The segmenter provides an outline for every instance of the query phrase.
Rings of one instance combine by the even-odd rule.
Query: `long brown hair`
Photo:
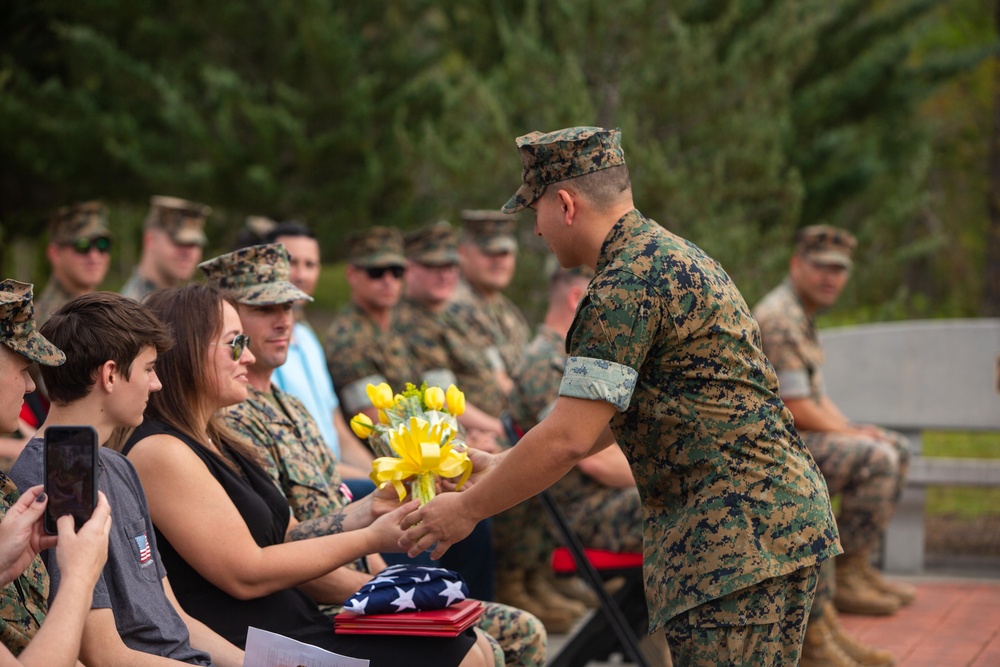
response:
[[[161,320],[170,325],[174,334],[174,347],[157,359],[156,368],[163,387],[161,391],[151,394],[146,415],[160,420],[195,440],[200,440],[200,414],[216,389],[214,385],[213,361],[208,352],[210,345],[222,331],[224,303],[230,303],[235,309],[236,303],[231,295],[212,285],[195,285],[159,290],[143,301]],[[223,452],[233,450],[253,461],[260,462],[254,448],[243,442],[237,434],[225,425],[220,413],[216,411],[208,418],[207,433]],[[227,458],[222,458],[229,466],[234,466]]]

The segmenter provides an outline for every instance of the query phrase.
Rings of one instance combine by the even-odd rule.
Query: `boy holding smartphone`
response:
[[[59,667],[75,665],[91,593],[106,557],[110,522],[107,498],[101,497],[92,517],[77,534],[71,518],[59,520],[59,538],[43,535],[42,516],[47,500],[40,486],[28,488],[21,494],[10,479],[0,471],[0,642],[0,663]],[[23,397],[36,388],[27,370],[33,361],[49,367],[64,362],[64,354],[35,330],[31,285],[8,279],[0,282],[0,434],[16,430]],[[40,550],[55,545],[58,541],[55,560],[66,573],[65,594],[50,608],[47,602],[49,577],[38,556]]]
[[[114,522],[107,563],[95,589],[81,648],[81,658],[89,667],[163,665],[165,657],[176,664],[234,667],[242,664],[243,652],[185,613],[174,597],[161,562],[145,496],[132,464],[122,455],[103,446],[99,449],[99,489],[108,496]],[[99,444],[105,445],[117,432],[140,425],[149,394],[162,388],[154,370],[157,356],[172,344],[168,330],[145,306],[115,293],[99,292],[77,297],[55,312],[42,328],[42,333],[66,353],[66,363],[58,367],[45,367],[42,372],[52,403],[47,419],[19,457],[10,474],[20,484],[36,484],[44,478],[42,435],[48,427],[89,424],[97,431]],[[60,568],[48,559],[53,595],[61,586]]]

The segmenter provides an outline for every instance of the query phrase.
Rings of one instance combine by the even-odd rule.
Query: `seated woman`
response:
[[[157,360],[157,371],[164,388],[150,397],[145,421],[128,440],[122,450],[134,464],[145,489],[162,556],[178,601],[189,613],[238,646],[245,646],[249,625],[271,631],[348,656],[370,659],[372,667],[408,665],[483,667],[495,664],[487,639],[472,629],[454,638],[338,635],[315,602],[334,601],[335,587],[328,575],[335,569],[369,553],[397,549],[400,519],[415,504],[409,503],[352,531],[286,543],[287,534],[297,524],[282,493],[258,464],[254,451],[223,426],[218,410],[245,400],[247,393],[247,366],[253,362],[236,309],[223,292],[211,286],[194,285],[155,293],[145,303],[174,331],[175,345]]]

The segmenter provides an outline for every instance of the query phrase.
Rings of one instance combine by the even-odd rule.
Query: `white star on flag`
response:
[[[349,601],[344,607],[345,610],[361,614],[364,614],[369,598],[367,597],[357,601]]]
[[[406,591],[398,587],[394,587],[399,596],[390,603],[397,607],[397,612],[403,611],[405,609],[412,609],[416,611],[416,607],[413,600],[413,596],[416,588]]]
[[[445,589],[437,595],[447,597],[447,604],[450,605],[456,601],[460,601],[466,598],[465,594],[461,591],[462,581],[455,581],[453,582],[445,582]]]

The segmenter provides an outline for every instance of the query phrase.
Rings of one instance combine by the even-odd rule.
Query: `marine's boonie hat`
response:
[[[167,233],[175,243],[182,245],[193,245],[205,246],[207,239],[204,230],[205,220],[212,211],[211,207],[203,204],[169,196],[152,196],[150,204],[150,210],[146,218],[144,225],[146,229],[161,229]]]
[[[548,185],[604,169],[626,164],[620,142],[622,132],[617,128],[612,130],[596,127],[574,127],[547,133],[534,132],[518,137],[516,143],[523,164],[522,175],[522,185],[503,207],[503,213],[514,213],[527,207],[540,197]]]
[[[395,266],[403,267],[407,266],[404,254],[402,234],[398,229],[380,226],[374,226],[350,235],[345,241],[348,262],[356,267],[369,268],[391,267]]]
[[[851,256],[853,251],[857,244],[855,237],[847,230],[827,225],[813,225],[802,228],[797,232],[795,242],[795,253],[820,263],[838,265],[849,269],[853,264]]]
[[[50,241],[57,244],[66,245],[71,245],[81,240],[89,240],[112,237],[108,224],[106,207],[99,201],[89,201],[61,207],[50,216],[49,223]]]
[[[200,263],[199,267],[210,282],[233,293],[240,304],[257,306],[283,304],[298,301],[310,301],[314,299],[290,282],[290,262],[288,252],[281,243],[246,247]]]
[[[458,264],[457,241],[457,236],[450,224],[446,222],[438,222],[408,233],[404,238],[404,250],[407,259],[426,266],[446,266]]]
[[[32,285],[6,278],[0,284],[0,342],[12,350],[37,363],[48,366],[58,366],[65,362],[65,354],[37,331],[32,300]]]
[[[460,215],[463,225],[464,238],[473,242],[482,250],[488,254],[500,254],[517,251],[518,245],[515,234],[518,220],[499,210],[462,210]]]

